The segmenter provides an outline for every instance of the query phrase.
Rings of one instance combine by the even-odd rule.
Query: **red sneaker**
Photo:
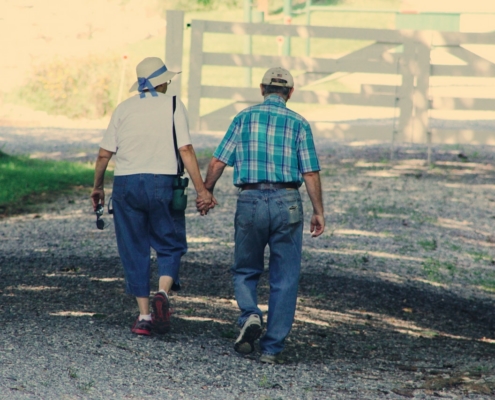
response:
[[[131,329],[131,332],[138,335],[150,336],[151,334],[152,321],[143,320],[139,320],[139,314]]]
[[[170,304],[167,296],[160,292],[158,292],[154,297],[152,301],[152,326],[153,330],[157,333],[162,334],[169,332],[171,327],[171,320],[170,322],[171,313]]]

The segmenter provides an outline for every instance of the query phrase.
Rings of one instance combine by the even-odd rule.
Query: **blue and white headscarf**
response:
[[[153,85],[151,84],[150,79],[154,78],[166,72],[167,70],[166,66],[164,64],[163,67],[162,67],[147,77],[138,77],[138,90],[140,93],[140,98],[144,98],[145,97],[145,93],[144,92],[147,88],[153,97],[157,97],[158,95]]]

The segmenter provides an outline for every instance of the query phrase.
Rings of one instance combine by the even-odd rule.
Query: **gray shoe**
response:
[[[260,357],[260,362],[262,363],[279,364],[283,364],[285,361],[282,357],[281,353],[275,354],[276,355],[263,353]]]
[[[262,330],[260,318],[257,314],[251,314],[248,318],[244,324],[238,337],[234,345],[234,350],[239,353],[244,354],[250,354],[255,350],[254,343],[261,335]]]

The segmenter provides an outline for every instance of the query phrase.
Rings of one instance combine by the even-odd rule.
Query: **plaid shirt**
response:
[[[214,157],[230,166],[234,166],[234,185],[239,186],[249,183],[259,183],[268,182],[273,183],[294,182],[300,185],[303,181],[301,174],[320,170],[319,164],[309,123],[301,116],[293,111],[286,108],[285,102],[279,95],[268,95],[263,103],[248,108],[240,112],[233,120],[226,134],[214,153]]]

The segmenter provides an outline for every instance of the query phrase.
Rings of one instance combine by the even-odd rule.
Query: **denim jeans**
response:
[[[136,175],[115,176],[112,197],[117,244],[124,270],[126,281],[126,292],[137,297],[148,297],[150,293],[150,246],[156,251],[159,276],[171,276],[177,284],[181,257],[186,253],[187,249],[184,212],[171,210],[170,204],[172,199],[172,186],[174,175],[134,174]]]
[[[241,192],[237,201],[237,208],[235,218],[235,260],[232,269],[235,294],[241,313],[238,322],[241,327],[250,314],[258,314],[262,319],[262,313],[257,304],[257,285],[264,268],[264,251],[267,244],[270,250],[269,269],[270,292],[266,333],[260,340],[261,352],[268,354],[278,354],[284,349],[284,342],[290,331],[294,320],[301,263],[303,216],[302,204],[299,191],[291,189],[282,189],[278,190],[245,190]]]

